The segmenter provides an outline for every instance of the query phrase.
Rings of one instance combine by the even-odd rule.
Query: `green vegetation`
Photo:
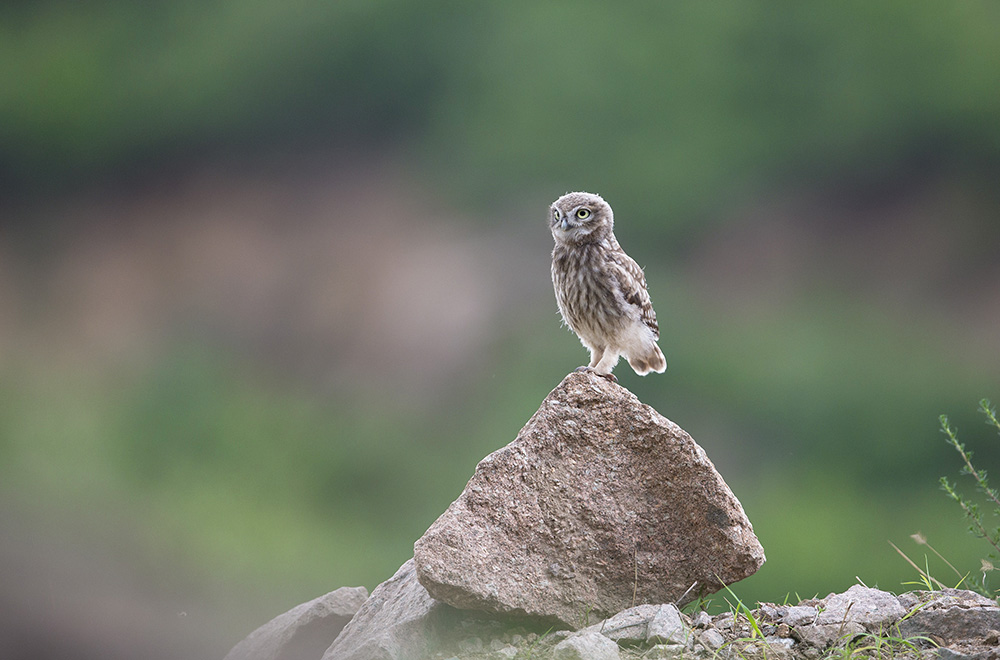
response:
[[[472,4],[451,1],[328,2],[181,2],[12,5],[0,10],[0,170],[13,180],[41,185],[122,171],[132,164],[202,156],[207,151],[240,152],[276,144],[404,144],[456,194],[488,209],[511,188],[551,196],[551,190],[599,189],[656,244],[666,247],[728,206],[781,180],[784,186],[831,178],[879,185],[919,165],[977,171],[1000,155],[999,101],[994,90],[1000,55],[995,43],[996,9],[986,1],[943,6],[929,1],[880,4],[853,2],[808,7],[789,1],[743,5],[572,2]]]
[[[842,646],[835,646],[824,656],[824,660],[853,660],[862,658],[876,660],[893,660],[897,658],[921,657],[921,652],[935,645],[932,639],[922,636],[918,636],[903,638],[897,632],[894,636],[892,633],[866,633],[862,635],[853,636]]]
[[[974,577],[971,581],[982,594],[995,598],[998,590],[991,590],[988,585],[988,573],[994,570],[996,563],[1000,563],[1000,527],[990,529],[991,525],[985,524],[978,504],[968,499],[956,490],[956,486],[945,477],[940,478],[941,486],[948,496],[960,506],[969,524],[969,530],[974,536],[985,540],[991,548],[987,558],[981,559],[981,570],[976,572],[980,577]],[[1000,517],[1000,496],[995,489],[990,487],[986,470],[977,469],[972,462],[973,453],[967,449],[958,439],[956,431],[950,424],[947,416],[942,415],[940,419],[942,433],[946,435],[948,443],[958,452],[962,459],[961,473],[972,477],[976,483],[977,490],[986,497],[988,506],[995,507],[992,511],[993,516]],[[980,410],[986,417],[987,424],[1000,432],[1000,425],[995,410],[987,398],[980,401]]]

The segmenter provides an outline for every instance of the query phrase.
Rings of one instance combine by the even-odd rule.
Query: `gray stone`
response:
[[[227,655],[225,660],[318,660],[345,626],[360,608],[368,597],[368,591],[363,587],[344,587],[296,607],[264,624],[235,646]]]
[[[903,637],[935,635],[950,643],[960,641],[970,641],[988,637],[992,631],[1000,630],[1000,608],[995,607],[958,607],[921,609],[900,623],[899,628]]]
[[[700,634],[698,638],[701,644],[710,649],[714,650],[720,648],[725,642],[725,638],[719,631],[712,628],[709,628]]]
[[[795,627],[814,623],[818,614],[817,608],[812,606],[790,606],[787,610],[781,620],[784,623],[790,626]]]
[[[712,622],[712,617],[704,610],[699,610],[692,618],[692,626],[699,628],[707,628]]]
[[[468,625],[462,614],[432,598],[417,580],[413,559],[404,563],[394,576],[374,589],[371,595],[322,656],[323,660],[423,660],[439,650],[439,631],[464,630],[467,639],[475,625]]]
[[[964,590],[948,588],[935,591],[916,591],[903,594],[899,597],[901,604],[910,609],[920,604],[923,609],[946,609],[954,607],[968,608],[985,607],[997,607],[996,601],[970,590]]]
[[[659,644],[652,647],[643,653],[641,657],[645,660],[679,660],[684,657],[684,648],[680,646],[676,645]]]
[[[769,646],[776,647],[783,647],[790,650],[796,643],[794,639],[776,635],[765,637],[765,641]]]
[[[845,593],[832,595],[826,599],[825,609],[817,615],[815,625],[828,625],[855,622],[870,631],[885,629],[898,621],[905,615],[906,611],[895,596],[887,592],[858,585],[853,585]]]
[[[553,660],[620,660],[618,645],[600,633],[590,630],[585,630],[571,636],[560,642],[553,648],[552,655]]]
[[[713,627],[719,630],[730,630],[734,628],[735,620],[734,614],[731,612],[724,612],[716,617],[713,624]]]
[[[793,633],[797,639],[805,644],[823,649],[834,645],[844,646],[855,637],[866,632],[862,625],[854,621],[848,621],[843,623],[833,624],[817,624],[803,626],[795,629]]]
[[[659,644],[663,643],[684,644],[690,635],[689,629],[680,618],[680,613],[673,604],[658,605],[644,604],[623,611],[604,621],[584,629],[588,631],[595,631],[622,645]]]
[[[462,494],[414,545],[419,579],[433,597],[459,608],[546,618],[578,628],[586,611],[604,619],[634,603],[684,603],[733,583],[754,573],[764,563],[764,553],[742,508],[705,453],[688,434],[621,387],[589,372],[574,372],[552,391],[513,442],[482,460]]]
[[[465,653],[478,653],[482,652],[484,647],[483,640],[477,637],[466,639],[459,642],[459,649]]]
[[[938,648],[936,651],[937,660],[994,660],[997,656],[996,649],[987,649],[966,653],[956,650],[948,648]]]
[[[647,639],[649,623],[659,610],[659,605],[644,604],[624,610],[599,623],[584,629],[586,631],[595,631],[618,643],[628,645],[636,645],[644,643]]]
[[[646,643],[651,644],[671,643],[678,644],[685,644],[690,637],[690,628],[684,623],[676,606],[672,604],[663,604],[649,622]]]
[[[1000,609],[995,601],[971,591],[955,589],[944,589],[937,591],[918,591],[900,595],[900,600],[913,613],[900,622],[899,629],[903,636],[933,636],[949,644],[971,645],[966,656],[976,658],[979,652],[970,649],[981,647],[994,650],[1000,642]],[[948,653],[962,653],[952,648]]]

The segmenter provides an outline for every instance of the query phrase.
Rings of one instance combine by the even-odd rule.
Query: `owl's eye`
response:
[[[583,220],[587,219],[591,215],[591,211],[582,207],[581,209],[577,210],[576,215],[577,218]]]

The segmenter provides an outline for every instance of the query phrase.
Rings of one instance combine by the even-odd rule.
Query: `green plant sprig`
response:
[[[988,484],[988,472],[976,468],[972,462],[973,453],[965,448],[964,444],[958,440],[957,433],[951,426],[946,415],[940,415],[941,430],[947,441],[959,454],[963,460],[962,474],[968,474],[976,480],[978,490],[987,496],[996,506],[993,513],[1000,516],[1000,494]],[[990,532],[983,523],[978,504],[968,500],[957,491],[955,486],[945,477],[941,477],[940,482],[942,488],[963,510],[970,523],[970,531],[975,535],[986,539],[1000,558],[1000,529]],[[980,404],[980,411],[986,415],[988,424],[1000,430],[1000,421],[997,417],[995,410],[987,399],[981,399]]]

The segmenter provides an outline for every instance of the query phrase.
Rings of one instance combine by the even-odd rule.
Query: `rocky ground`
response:
[[[764,553],[742,508],[705,453],[687,433],[620,386],[592,373],[571,373],[547,397],[513,442],[482,460],[462,494],[416,543],[414,557],[369,595],[362,589],[340,589],[292,610],[261,627],[233,649],[226,660],[610,660],[625,658],[774,658],[779,660],[864,657],[990,660],[999,657],[1000,609],[995,601],[968,591],[947,590],[896,595],[857,584],[843,593],[793,604],[760,604],[752,612],[736,601],[731,612],[711,616],[695,607],[684,614],[678,609],[754,573],[764,561]]]
[[[339,633],[347,619],[345,611],[360,603],[358,589],[341,589],[289,612],[259,629],[233,650],[226,660],[336,660],[351,658],[417,660],[522,660],[733,659],[813,660],[855,658],[940,658],[944,660],[993,660],[1000,657],[1000,610],[996,602],[970,591],[954,590],[908,592],[898,596],[857,584],[845,592],[792,605],[760,604],[756,609],[731,611],[711,616],[702,609],[684,613],[671,604],[637,606],[577,630],[542,628],[536,623],[477,616],[445,606],[432,607],[417,617],[381,621],[365,630],[364,641]],[[397,593],[388,595],[388,601],[411,600]],[[323,648],[336,636],[338,641],[324,653]],[[376,600],[386,596],[372,593]]]

